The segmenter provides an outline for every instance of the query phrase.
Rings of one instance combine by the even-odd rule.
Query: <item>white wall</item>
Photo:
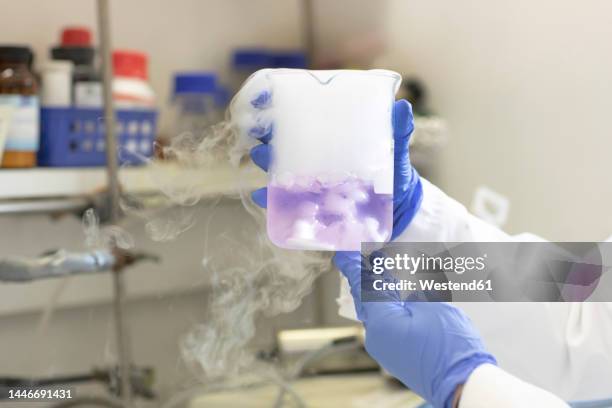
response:
[[[431,92],[431,105],[449,121],[453,139],[439,162],[442,184],[449,193],[468,204],[477,185],[484,184],[510,197],[512,203],[509,230],[513,232],[534,231],[549,239],[568,240],[599,240],[612,234],[612,216],[609,209],[612,198],[612,135],[609,110],[612,91],[612,55],[609,44],[612,33],[612,3],[599,0],[576,2],[566,0],[510,1],[498,0],[434,1],[389,0],[386,24],[389,41],[389,54],[386,58],[391,68],[416,74],[425,80]]]

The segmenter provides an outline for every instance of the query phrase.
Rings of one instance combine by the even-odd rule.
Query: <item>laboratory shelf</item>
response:
[[[220,164],[204,169],[184,169],[173,163],[165,163],[139,167],[128,167],[120,169],[119,178],[123,191],[130,193],[154,193],[168,187],[179,188],[183,187],[195,188],[202,196],[231,194],[241,189],[253,189],[265,185],[265,174],[252,165],[244,166],[239,169],[232,168],[229,164]],[[7,200],[16,200],[39,199],[49,197],[75,197],[91,195],[104,190],[107,183],[107,176],[105,168],[37,168],[13,170],[5,169],[0,170],[0,202]]]
[[[84,235],[79,217],[65,217],[60,220],[45,215],[57,212],[70,212],[75,208],[83,208],[90,203],[88,196],[103,191],[107,183],[105,168],[40,168],[28,170],[0,170],[0,216],[0,230],[11,230],[21,239],[27,239],[34,251],[26,251],[22,255],[36,257],[42,249],[68,248],[77,250],[72,237]],[[174,241],[161,243],[153,242],[141,226],[143,221],[137,218],[127,217],[121,224],[134,238],[139,249],[158,254],[162,257],[162,264],[144,263],[128,268],[126,275],[131,299],[168,296],[202,290],[208,286],[207,279],[203,278],[200,257],[184,257],[184,253],[200,253],[207,228],[206,223],[198,223]],[[266,184],[265,172],[250,164],[236,169],[227,164],[220,164],[204,169],[186,169],[170,163],[120,169],[119,174],[123,190],[132,193],[154,194],[160,192],[160,188],[171,186],[174,192],[189,191],[191,198],[195,192],[203,197],[235,196],[240,191],[251,191]],[[59,297],[56,307],[63,308],[109,303],[112,299],[112,289],[107,272],[93,275],[43,280],[26,283],[0,283],[0,316],[31,312],[41,312],[53,298]],[[16,252],[10,243],[14,238],[6,233],[0,235],[0,244],[5,248],[0,255],[9,256]],[[229,201],[227,209],[217,210],[216,215],[226,218],[233,216],[233,205],[240,205]],[[17,214],[39,214],[35,216],[14,218],[8,215]],[[205,211],[210,202],[205,200],[200,210]]]

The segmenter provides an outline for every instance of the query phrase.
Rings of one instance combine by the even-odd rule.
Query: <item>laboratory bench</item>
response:
[[[423,400],[412,392],[402,387],[395,382],[377,373],[359,373],[361,374],[322,375],[302,378],[292,383],[292,388],[301,399],[304,407],[315,408],[337,408],[341,407],[352,408],[417,408],[423,404]],[[273,407],[279,392],[279,386],[271,383],[265,385],[248,389],[232,390],[212,392],[193,398],[187,408],[225,408],[230,407],[253,408],[264,408]],[[286,394],[284,407],[294,407],[299,406],[290,394]]]

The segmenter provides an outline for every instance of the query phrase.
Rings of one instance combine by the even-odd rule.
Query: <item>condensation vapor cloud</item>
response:
[[[317,276],[331,267],[330,254],[315,252],[287,251],[274,246],[268,239],[265,230],[265,212],[251,201],[249,186],[237,185],[238,196],[247,212],[253,217],[258,227],[256,235],[241,236],[240,225],[229,225],[225,234],[203,238],[221,240],[232,253],[231,266],[227,266],[228,260],[226,255],[205,252],[202,265],[212,284],[212,298],[205,313],[206,318],[186,335],[181,345],[181,350],[185,360],[208,380],[231,377],[252,367],[255,360],[253,352],[248,349],[248,344],[255,334],[255,322],[258,315],[272,316],[295,310],[310,291]],[[137,200],[124,200],[123,211],[143,217],[150,237],[158,241],[171,241],[207,215],[198,216],[197,205],[203,198],[198,177],[185,177],[185,173],[202,174],[224,162],[229,162],[240,173],[248,160],[248,152],[257,141],[241,137],[228,111],[225,121],[213,126],[203,135],[182,134],[173,138],[170,145],[161,148],[165,161],[172,161],[179,166],[169,166],[154,160],[151,164],[152,176],[163,196],[155,210],[144,210]],[[210,210],[220,202],[218,198],[206,210]],[[213,215],[208,215],[208,223],[212,220]],[[241,176],[235,180],[240,185]]]

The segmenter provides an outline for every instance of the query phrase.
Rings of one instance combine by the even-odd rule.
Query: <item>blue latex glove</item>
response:
[[[412,110],[411,105],[405,100],[400,100],[395,103],[393,111],[394,131],[394,193],[393,197],[394,207],[393,215],[394,219],[392,239],[400,235],[408,225],[416,213],[422,200],[422,188],[419,176],[410,162],[408,151],[409,139],[414,128]],[[263,169],[267,171],[270,159],[270,148],[268,144],[273,134],[273,124],[266,123],[251,129],[250,134],[260,140],[262,144],[255,146],[250,153],[253,162]],[[250,103],[257,109],[265,110],[271,104],[271,96],[269,92],[264,92]],[[263,188],[253,192],[252,198],[258,205],[265,208],[267,204],[267,189]]]
[[[357,252],[338,252],[334,258],[334,263],[348,279],[358,318],[363,322],[366,332],[366,350],[381,366],[407,386],[429,402],[436,408],[450,408],[458,386],[465,383],[474,369],[484,363],[496,364],[494,357],[486,351],[481,339],[468,317],[459,309],[449,303],[407,302],[401,300],[399,294],[384,292],[385,299],[375,302],[361,302],[362,288],[361,279],[381,279],[368,271],[361,273],[361,255]],[[371,284],[365,284],[363,288],[371,288]],[[394,279],[388,276],[382,277],[386,280]],[[378,300],[381,292],[377,292]]]
[[[406,385],[438,408],[449,408],[458,386],[464,383],[475,368],[484,363],[495,363],[495,359],[486,352],[478,334],[465,314],[453,306],[446,303],[404,302],[397,296],[391,296],[387,302],[361,302],[361,275],[360,254],[356,252],[338,252],[334,258],[334,263],[348,279],[354,299],[358,318],[363,322],[366,330],[366,348],[369,354],[387,370]],[[399,236],[406,228],[418,210],[422,199],[422,188],[418,174],[410,163],[408,151],[409,139],[413,129],[413,118],[410,104],[404,100],[396,102],[393,110],[395,150],[394,183],[394,225],[392,238]],[[273,126],[268,123],[252,129],[251,134],[263,142],[251,150],[251,158],[261,169],[268,170],[270,158],[269,142],[273,134]],[[251,103],[256,109],[265,109],[270,105],[271,97],[269,93],[263,93]],[[264,209],[267,203],[267,190],[263,188],[252,193],[253,200]]]

